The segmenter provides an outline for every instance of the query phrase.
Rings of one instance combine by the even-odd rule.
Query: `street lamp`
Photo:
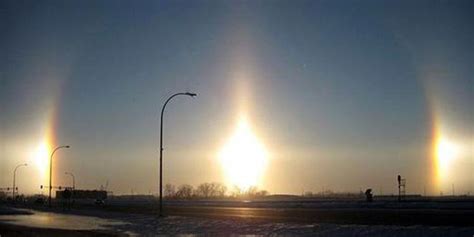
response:
[[[75,189],[75,177],[72,173],[68,172],[65,172],[65,175],[70,175],[72,178],[73,183],[72,188],[74,191]]]
[[[50,208],[51,206],[51,200],[52,182],[52,160],[54,155],[56,151],[62,148],[70,148],[70,146],[68,145],[64,146],[59,146],[54,149],[50,157],[50,167],[49,184],[49,193],[48,202]]]
[[[195,93],[186,92],[184,93],[177,93],[172,95],[167,99],[162,108],[161,112],[160,131],[160,162],[159,160],[160,166],[160,172],[159,195],[159,215],[163,217],[163,211],[162,213],[163,208],[162,199],[162,178],[163,174],[162,170],[163,164],[162,166],[163,148],[163,117],[166,105],[167,105],[170,100],[176,96],[183,95],[193,97],[197,96],[197,94]]]
[[[20,164],[15,167],[13,174],[13,179],[12,194],[13,202],[15,202],[15,188],[16,182],[15,184],[16,180],[16,172],[18,168],[23,166],[27,166],[27,163],[23,163],[25,164]]]

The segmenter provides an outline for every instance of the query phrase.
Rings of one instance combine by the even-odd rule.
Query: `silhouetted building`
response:
[[[98,199],[102,200],[107,199],[107,193],[106,191],[96,190],[69,190],[67,191],[72,193],[70,193],[71,195],[70,196],[75,199]],[[69,195],[70,194],[65,191],[67,190],[64,190],[60,191],[56,191],[56,198],[60,199],[64,199],[68,197]]]

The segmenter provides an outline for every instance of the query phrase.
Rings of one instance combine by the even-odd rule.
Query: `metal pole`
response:
[[[65,148],[69,148],[71,147],[67,145],[65,146],[60,146],[55,148],[52,153],[50,157],[50,167],[49,184],[49,191],[48,204],[50,208],[51,206],[51,199],[52,183],[52,161],[54,154],[58,149]]]
[[[186,95],[192,97],[196,96],[196,94],[187,92],[185,93],[178,93],[174,94],[167,99],[163,106],[161,111],[160,130],[160,147],[159,174],[159,203],[159,217],[163,216],[162,192],[162,187],[163,171],[162,173],[163,167],[163,121],[164,113],[166,106],[171,99],[176,96],[181,95]]]
[[[397,176],[398,186],[398,200],[400,203],[401,199],[401,176],[399,175]]]
[[[65,172],[66,175],[70,175],[72,178],[73,183],[72,188],[74,191],[75,189],[75,177],[72,173],[68,172]]]
[[[12,193],[12,201],[15,202],[15,190],[16,182],[15,184],[16,180],[16,172],[19,167],[23,166],[27,166],[27,164],[25,163],[23,164],[17,165],[14,170],[13,174],[13,178]]]

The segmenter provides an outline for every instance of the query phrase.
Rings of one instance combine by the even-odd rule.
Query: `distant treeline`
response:
[[[263,197],[269,194],[266,190],[260,190],[256,187],[252,186],[247,189],[243,190],[236,186],[234,186],[229,192],[228,187],[220,183],[203,183],[194,188],[192,185],[186,184],[176,186],[172,184],[166,184],[164,188],[164,197],[168,199],[181,199],[204,198],[222,198],[226,197],[245,198],[250,198]]]
[[[365,196],[363,192],[361,191],[357,193],[353,192],[333,192],[333,191],[329,189],[325,189],[325,190],[319,192],[315,192],[307,191],[302,194],[303,197],[363,197]]]

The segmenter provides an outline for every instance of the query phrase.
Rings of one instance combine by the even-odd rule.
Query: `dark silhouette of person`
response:
[[[372,202],[373,200],[373,194],[371,193],[372,191],[372,189],[368,188],[370,189],[368,189],[365,191],[366,199],[367,202]]]

